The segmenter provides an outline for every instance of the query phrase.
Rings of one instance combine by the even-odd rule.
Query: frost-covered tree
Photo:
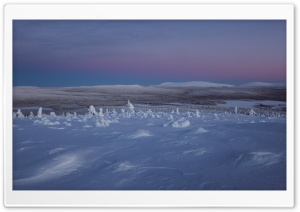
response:
[[[37,113],[37,117],[40,118],[42,118],[42,107],[40,107]]]
[[[180,109],[176,108],[176,114],[179,114],[179,110]]]
[[[174,120],[174,118],[172,114],[170,114],[167,119],[169,121]]]
[[[252,108],[249,113],[250,116],[254,116],[255,114],[254,110]]]
[[[89,114],[92,115],[96,115],[97,117],[98,114],[95,109],[93,105],[92,104],[89,108]]]
[[[219,119],[218,114],[215,113],[213,114],[215,119]]]
[[[196,109],[196,117],[200,117],[200,113],[198,109]]]
[[[109,122],[106,120],[102,118],[100,120],[96,122],[96,127],[105,127],[109,126]]]
[[[237,114],[237,106],[235,106],[234,111],[235,114]]]
[[[55,112],[50,112],[50,117],[54,117],[52,118],[56,117],[56,116]]]
[[[103,109],[101,108],[99,108],[99,114],[98,112],[99,117],[103,117],[104,116],[103,111]]]
[[[132,103],[131,104],[130,100],[128,100],[127,107],[128,107],[130,111],[134,111],[134,107]]]
[[[117,112],[114,108],[112,111],[112,116],[117,116]]]
[[[18,118],[25,118],[25,117],[19,108],[16,114]]]
[[[29,119],[30,118],[34,118],[34,115],[32,111],[30,111]]]

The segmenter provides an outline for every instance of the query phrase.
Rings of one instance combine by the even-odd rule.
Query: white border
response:
[[[70,206],[85,207],[101,206],[106,207],[172,207],[229,207],[233,206],[272,207],[292,207],[294,203],[294,6],[290,4],[252,4],[248,5],[226,4],[59,4],[7,4],[4,9],[4,91],[5,95],[4,116],[5,121],[4,130],[4,204],[8,207],[28,207],[37,206],[42,207],[55,206],[66,207]],[[259,20],[282,19],[287,20],[287,191],[282,191],[12,191],[12,184],[12,21],[16,19],[204,19]]]

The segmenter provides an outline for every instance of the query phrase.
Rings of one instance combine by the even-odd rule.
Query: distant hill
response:
[[[188,82],[169,82],[163,83],[157,86],[162,87],[233,87],[233,85],[225,84],[213,83],[209,82],[197,81],[192,81]]]
[[[284,83],[274,83],[258,82],[251,82],[249,83],[243,84],[240,86],[247,87],[284,87],[287,85]]]

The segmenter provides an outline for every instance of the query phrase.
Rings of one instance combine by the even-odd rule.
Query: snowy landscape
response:
[[[13,133],[13,190],[20,190],[286,190],[286,85],[254,82],[241,85],[233,85],[194,81],[196,82],[173,83],[169,82],[151,86],[131,85],[123,85],[49,88],[22,86],[14,86]]]

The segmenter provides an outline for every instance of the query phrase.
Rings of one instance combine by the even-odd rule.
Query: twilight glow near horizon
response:
[[[108,21],[98,20],[72,20],[68,21],[58,20],[13,20],[13,80],[14,86],[80,86],[118,84],[130,84],[153,85],[165,82],[204,81],[237,84],[254,81],[267,82],[278,82],[285,83],[286,79],[286,20],[218,20],[214,21],[206,20],[139,20],[135,21],[129,20],[112,20]]]

